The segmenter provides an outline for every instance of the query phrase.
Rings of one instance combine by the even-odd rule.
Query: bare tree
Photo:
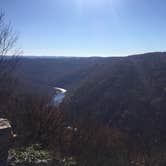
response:
[[[10,97],[13,93],[14,88],[15,90],[15,85],[16,79],[14,79],[13,74],[13,72],[18,63],[18,55],[22,54],[20,49],[17,49],[16,45],[18,37],[16,33],[14,32],[12,28],[11,23],[6,21],[6,18],[4,13],[0,12],[0,101],[0,113],[3,109],[1,108],[8,105],[6,104],[9,100],[9,95]]]
[[[18,38],[16,34],[14,33],[10,23],[5,22],[5,15],[6,14],[2,13],[0,15],[0,55],[3,56],[10,54],[10,55],[14,55],[18,50],[15,49],[15,45],[17,41]]]
[[[5,14],[1,12],[0,15],[0,80],[2,80],[7,74],[8,72],[13,70],[13,67],[15,67],[18,60],[19,59],[15,57],[21,54],[21,50],[16,48],[16,45],[18,37],[16,33],[15,34],[12,28],[11,23],[6,21],[5,18]],[[6,56],[9,55],[11,56]]]

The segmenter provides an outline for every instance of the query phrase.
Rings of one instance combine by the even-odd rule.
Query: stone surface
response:
[[[0,166],[6,166],[7,164],[8,152],[10,144],[10,143],[12,136],[12,131],[10,123],[7,119],[2,119],[1,117],[0,122]]]

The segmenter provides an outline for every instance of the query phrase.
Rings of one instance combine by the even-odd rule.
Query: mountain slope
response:
[[[166,53],[151,53],[140,55],[116,58],[34,58],[23,58],[19,67],[18,68],[16,73],[18,77],[24,81],[35,85],[35,87],[48,87],[59,86],[68,90],[68,97],[64,105],[66,110],[72,112],[75,117],[93,116],[102,120],[102,122],[106,123],[110,126],[117,127],[129,131],[147,131],[152,130],[162,132],[162,133],[166,131],[166,121],[165,123],[166,115],[165,111],[166,109]]]
[[[113,62],[112,58],[107,58],[107,60],[104,64],[99,63],[83,82],[80,87],[76,89],[74,93],[71,96],[70,102],[67,105],[67,109],[71,108],[70,109],[76,117],[80,116],[95,116],[111,126],[117,127],[129,131],[141,131],[139,132],[149,131],[166,132],[166,121],[165,123],[166,115],[166,53],[150,53],[148,54],[125,57],[114,61]]]

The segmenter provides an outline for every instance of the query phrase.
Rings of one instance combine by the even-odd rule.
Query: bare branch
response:
[[[5,15],[2,11],[0,14],[0,80],[3,80],[4,78],[4,76],[8,75],[13,69],[16,65],[18,61],[17,58],[18,55],[21,55],[21,50],[16,48],[16,45],[18,38],[17,34],[13,31],[12,27],[10,22],[6,22]],[[7,56],[8,55],[10,56]]]
[[[13,31],[11,25],[11,23],[5,23],[5,16],[2,12],[2,14],[0,14],[0,55],[3,56],[10,54],[11,55],[13,51],[13,50],[18,38],[16,34]]]

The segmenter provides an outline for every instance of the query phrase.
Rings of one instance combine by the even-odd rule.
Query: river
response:
[[[55,93],[54,97],[53,95],[52,104],[55,106],[59,106],[63,101],[66,95],[67,90],[62,88],[56,87],[54,87]]]

